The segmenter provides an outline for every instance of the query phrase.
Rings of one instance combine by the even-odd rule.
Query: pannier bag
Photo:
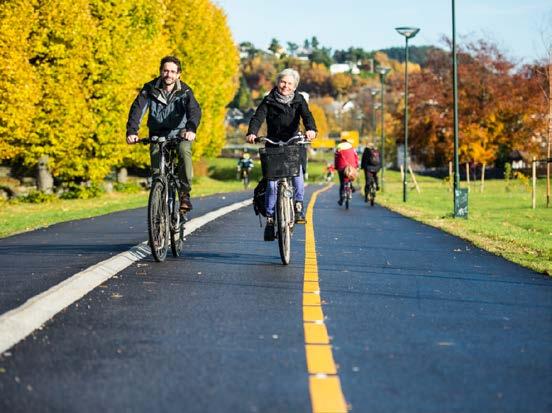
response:
[[[259,148],[263,178],[274,180],[285,177],[289,177],[298,176],[300,172],[301,156],[301,147],[297,145],[291,145],[289,146]]]
[[[253,205],[254,211],[256,215],[266,216],[265,199],[265,195],[267,187],[267,179],[263,178],[258,183],[254,190]]]
[[[344,170],[344,175],[350,182],[355,181],[358,176],[358,172],[356,168],[350,165],[347,165]]]

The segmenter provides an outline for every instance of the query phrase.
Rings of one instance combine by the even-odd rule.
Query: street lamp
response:
[[[410,27],[397,27],[395,30],[400,34],[404,36],[406,41],[405,48],[405,90],[404,94],[405,98],[404,121],[404,149],[403,172],[403,202],[407,202],[407,170],[408,148],[408,40],[413,37],[419,32],[420,28]]]
[[[370,93],[372,98],[372,122],[371,126],[372,132],[372,139],[375,144],[376,128],[376,115],[375,110],[376,112],[375,103],[375,99],[379,91],[377,88],[369,88]]]
[[[385,159],[385,139],[384,116],[384,87],[385,79],[391,68],[385,67],[379,67],[375,70],[380,74],[381,94],[380,93],[381,98],[381,148],[380,152],[381,164],[381,191],[384,192],[384,181]]]

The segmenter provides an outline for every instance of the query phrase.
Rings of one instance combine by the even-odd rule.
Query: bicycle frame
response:
[[[169,140],[165,137],[153,137],[141,142],[159,146],[159,172],[153,177],[148,206],[148,226],[150,246],[154,257],[156,261],[163,261],[166,256],[170,235],[170,243],[173,256],[177,257],[181,252],[183,240],[185,215],[180,212],[178,193],[178,182],[175,170],[176,166],[176,152],[179,139],[173,139]]]
[[[280,255],[283,265],[289,264],[291,257],[291,237],[295,223],[294,218],[294,189],[291,177],[282,177],[277,179],[277,192],[275,222],[278,233],[278,242]],[[278,146],[283,146],[290,145],[294,143],[307,144],[303,135],[297,135],[286,142],[280,141],[274,141],[265,137],[257,139]]]

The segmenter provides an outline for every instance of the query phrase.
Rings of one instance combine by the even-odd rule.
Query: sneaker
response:
[[[343,198],[340,198],[337,202],[339,206],[342,206],[343,204]]]
[[[304,215],[303,205],[303,201],[296,201],[295,204],[295,214],[294,219],[295,223],[300,224],[304,224],[306,223],[306,219]]]
[[[192,203],[191,203],[189,194],[181,194],[180,197],[180,211],[183,212],[187,212],[193,209]]]
[[[266,224],[264,232],[264,241],[274,241],[275,239],[275,232],[274,221],[273,217],[267,217]]]

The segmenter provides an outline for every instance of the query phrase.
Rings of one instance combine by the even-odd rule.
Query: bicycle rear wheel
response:
[[[345,208],[348,209],[349,209],[349,204],[352,197],[352,195],[350,183],[348,183],[345,188]]]
[[[180,212],[180,208],[179,193],[174,182],[170,183],[170,195],[169,197],[171,205],[170,212],[170,231],[171,251],[174,258],[180,256],[183,249],[184,231],[184,214]]]
[[[166,199],[165,186],[163,182],[157,180],[153,182],[149,197],[148,206],[148,227],[149,243],[152,255],[157,262],[161,262],[165,260],[167,253],[169,241],[169,227],[167,206]]]
[[[278,238],[278,242],[280,255],[283,264],[287,266],[290,262],[291,254],[290,246],[291,248],[291,225],[292,215],[290,198],[286,197],[283,186],[279,186],[278,190],[276,210]]]
[[[373,182],[370,186],[369,196],[370,204],[373,208],[375,202],[376,192],[375,185]]]

